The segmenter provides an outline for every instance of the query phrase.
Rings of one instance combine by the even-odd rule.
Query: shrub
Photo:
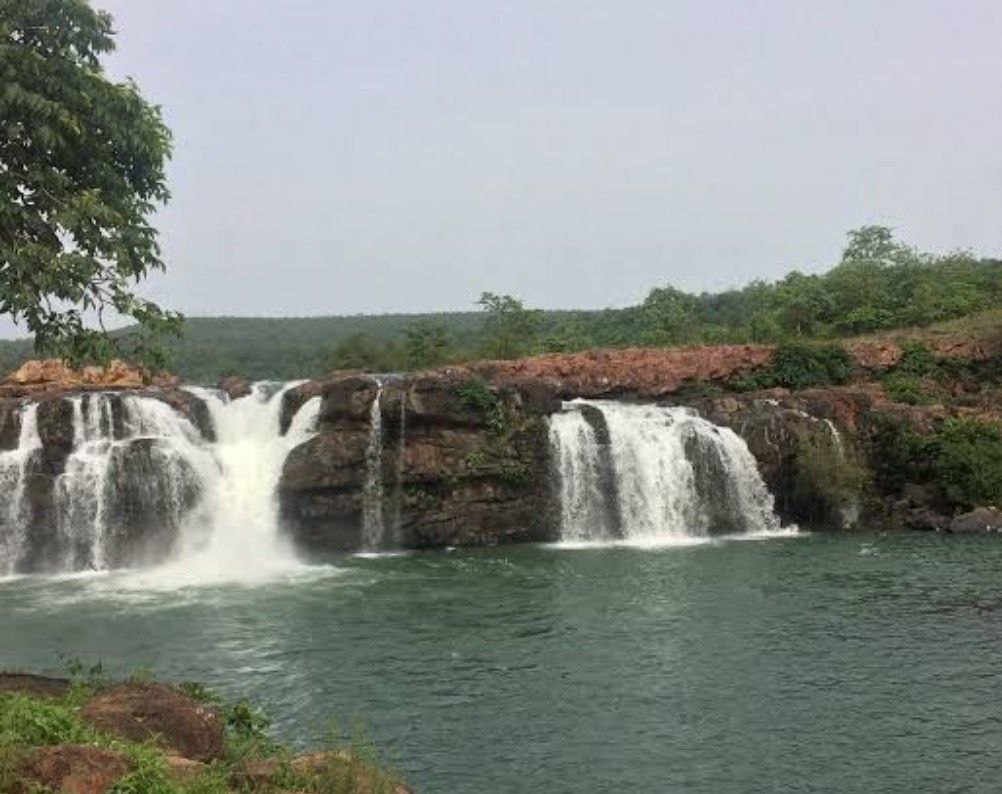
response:
[[[855,523],[861,506],[871,487],[872,475],[853,452],[844,451],[834,443],[817,439],[812,439],[800,445],[796,459],[792,492],[799,512],[804,519],[815,522],[836,523],[843,528],[848,528]]]
[[[925,405],[935,402],[934,396],[927,391],[918,377],[908,374],[894,372],[886,377],[884,381],[884,388],[888,396],[894,401],[910,405]]]
[[[44,701],[22,693],[0,694],[0,746],[17,745],[43,745],[88,743],[94,741],[97,735],[95,731],[80,720],[73,705],[68,701]]]
[[[980,505],[1002,505],[1002,433],[998,426],[967,418],[954,418],[946,421],[933,443],[933,466],[937,482],[945,498],[954,506],[969,508]]]
[[[504,435],[507,429],[507,419],[503,403],[491,389],[485,380],[479,377],[471,377],[456,387],[456,394],[465,406],[481,411],[486,415],[488,430],[495,435]]]
[[[777,385],[793,389],[799,389],[813,386],[846,383],[852,375],[852,358],[842,345],[832,344],[816,346],[798,343],[786,343],[777,347],[772,364],[773,376]]]
[[[770,365],[763,370],[731,384],[739,390],[752,390],[779,386],[794,389],[801,389],[816,386],[846,383],[850,379],[853,369],[852,358],[846,349],[837,344],[816,345],[799,342],[781,343],[776,349]]]
[[[495,406],[497,398],[486,381],[479,377],[471,377],[464,381],[456,387],[456,393],[464,405],[487,412]]]
[[[901,344],[902,354],[894,368],[894,372],[912,376],[925,377],[934,374],[937,368],[937,360],[928,346],[919,341],[906,341]]]

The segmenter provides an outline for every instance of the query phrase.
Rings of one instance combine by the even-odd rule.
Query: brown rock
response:
[[[223,726],[217,714],[173,686],[157,683],[123,683],[106,688],[93,697],[85,706],[81,714],[83,718],[100,730],[136,742],[140,742],[155,738],[168,749],[185,758],[206,762],[222,757],[225,752]]]
[[[217,388],[226,393],[232,399],[237,399],[248,395],[252,392],[250,386],[246,379],[238,376],[228,376],[218,381]]]
[[[949,532],[956,534],[985,534],[1002,532],[1002,511],[994,507],[979,507],[973,510],[954,517],[949,525]]]
[[[15,371],[9,375],[8,380],[19,385],[27,385],[43,383],[52,383],[79,382],[79,376],[64,361],[57,359],[47,359],[43,360],[30,360],[25,362]]]
[[[17,692],[27,694],[35,697],[50,698],[59,698],[65,695],[71,686],[68,679],[56,678],[24,673],[0,673],[0,693],[8,693]]]
[[[476,365],[471,369],[493,380],[549,379],[559,384],[562,395],[590,397],[623,394],[646,397],[660,397],[674,392],[685,382],[725,382],[767,364],[772,356],[772,347],[757,345],[721,345],[668,348],[639,348],[563,354],[551,354],[513,361],[494,361]]]
[[[9,794],[26,794],[39,790],[77,794],[104,794],[115,782],[129,773],[131,766],[126,757],[119,753],[89,745],[57,745],[30,749],[27,753],[26,759],[17,766],[17,774],[25,782],[16,784]]]
[[[122,388],[138,388],[145,384],[146,379],[145,374],[141,369],[131,366],[120,360],[112,360],[106,367],[89,366],[84,368],[80,374],[82,382],[87,385]]]
[[[17,397],[47,395],[56,395],[75,390],[130,389],[151,385],[167,388],[176,388],[180,383],[180,379],[167,373],[161,373],[151,376],[148,371],[116,359],[103,367],[91,366],[76,370],[60,359],[28,360],[0,383],[0,397]]]

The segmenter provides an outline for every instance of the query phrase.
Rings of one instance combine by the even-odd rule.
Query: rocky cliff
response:
[[[366,522],[371,523],[369,545],[444,546],[540,540],[552,537],[553,523],[546,518],[550,509],[546,416],[560,406],[552,391],[533,385],[488,385],[466,371],[448,371],[379,383],[369,377],[352,376],[304,386],[287,397],[292,404],[317,391],[323,397],[317,436],[291,452],[278,487],[285,524],[300,543],[313,548],[356,549],[366,545]],[[378,432],[373,431],[373,409],[378,395]]]
[[[853,373],[846,384],[797,389],[746,389],[771,363],[773,350],[755,346],[612,351],[546,356],[511,362],[485,362],[398,377],[341,374],[300,385],[284,393],[279,425],[283,434],[306,401],[319,397],[316,434],[288,455],[277,487],[282,525],[301,547],[318,551],[508,543],[555,539],[559,524],[548,418],[577,396],[691,407],[714,424],[734,430],[746,443],[785,523],[820,529],[886,526],[963,531],[997,526],[994,513],[960,517],[957,499],[947,499],[932,467],[922,465],[923,437],[933,438],[949,419],[959,417],[997,424],[1002,416],[1001,360],[993,343],[939,340],[927,352],[936,374],[910,379],[904,398],[892,382],[909,348],[890,340],[859,342],[849,346]],[[176,546],[184,516],[199,500],[198,479],[150,437],[131,397],[166,406],[194,430],[195,444],[210,445],[215,433],[206,402],[168,378],[150,379],[122,365],[78,374],[53,361],[26,365],[0,387],[0,477],[17,506],[0,511],[0,563],[17,542],[23,570],[43,570],[57,554],[70,554],[72,567],[129,565],[162,559]],[[76,480],[95,492],[82,515],[65,492],[67,468],[74,466]],[[88,483],[87,454],[72,456],[86,442],[107,459],[100,482]],[[78,534],[96,531],[97,516],[102,520],[101,560],[90,558]],[[220,386],[233,400],[249,393],[245,384],[233,378]],[[33,406],[37,438],[25,440],[26,406]],[[908,467],[898,462],[907,427]],[[30,527],[30,532],[12,532],[14,525]]]

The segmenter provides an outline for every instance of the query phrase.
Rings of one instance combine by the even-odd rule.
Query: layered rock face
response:
[[[993,512],[958,518],[938,504],[928,482],[874,490],[875,436],[883,419],[902,419],[921,433],[959,410],[989,420],[1000,415],[998,391],[972,393],[953,406],[893,404],[872,373],[894,365],[902,349],[894,343],[859,342],[850,347],[860,377],[850,386],[734,393],[728,385],[770,362],[770,349],[756,346],[607,351],[447,368],[400,378],[343,374],[283,391],[278,427],[283,435],[309,400],[311,418],[320,400],[314,436],[297,419],[297,438],[310,438],[287,454],[277,489],[282,528],[304,549],[328,551],[434,547],[553,540],[560,531],[560,507],[549,419],[562,408],[560,401],[583,397],[693,408],[710,423],[733,430],[747,446],[784,522],[817,529],[878,525],[970,532],[997,531],[1000,523]],[[163,560],[178,543],[180,519],[200,502],[199,480],[185,455],[170,454],[170,439],[186,439],[213,462],[214,423],[204,400],[163,380],[162,385],[135,387],[136,372],[122,367],[75,374],[49,362],[35,362],[0,385],[0,443],[0,478],[9,495],[7,509],[0,509],[0,572],[123,566]],[[600,501],[613,505],[608,431],[586,408],[578,407],[597,444]],[[252,388],[235,378],[220,385],[231,401],[246,397]],[[968,346],[959,351],[977,361],[996,354],[987,347]],[[700,483],[722,482],[719,471],[698,471]],[[617,527],[627,518],[610,514],[603,523]],[[693,460],[711,460],[697,449],[687,449]],[[74,481],[93,498],[78,499]],[[978,384],[956,382],[948,387],[970,389]],[[713,494],[704,492],[700,501],[712,506]],[[157,424],[170,420],[183,426],[164,428]]]
[[[318,435],[289,454],[279,487],[283,521],[298,542],[311,548],[342,549],[463,545],[550,539],[556,526],[549,518],[548,454],[545,417],[560,406],[552,391],[504,386],[489,387],[466,372],[458,371],[381,383],[369,377],[349,377],[322,384]],[[316,393],[318,386],[308,383],[302,394]],[[288,399],[294,404],[304,395],[291,392]]]

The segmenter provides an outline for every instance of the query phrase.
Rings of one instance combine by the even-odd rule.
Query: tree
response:
[[[645,342],[652,344],[674,344],[691,340],[701,321],[701,306],[699,298],[669,285],[665,287],[652,289],[642,305],[642,311],[645,328]]]
[[[501,359],[510,359],[529,352],[538,332],[539,322],[539,312],[526,309],[522,301],[509,295],[499,295],[489,292],[483,292],[477,303],[485,312],[485,331],[487,335],[486,354]]]
[[[868,225],[847,232],[849,241],[842,254],[842,262],[871,262],[886,266],[899,263],[905,259],[916,257],[915,251],[895,239],[893,230],[888,227],[876,225]]]
[[[162,350],[156,342],[165,332],[179,333],[181,317],[135,295],[134,286],[152,271],[164,268],[150,217],[156,206],[168,200],[164,169],[170,150],[170,134],[157,107],[146,102],[133,82],[114,83],[104,74],[99,57],[114,48],[112,18],[81,0],[0,0],[0,310],[28,328],[39,351],[74,361],[106,360],[115,354],[132,355],[152,365],[162,365]],[[136,334],[109,336],[104,325],[109,313],[138,322]]]
[[[822,279],[816,276],[805,275],[797,271],[793,271],[777,284],[777,299],[781,308],[781,314],[786,329],[796,335],[812,335],[820,333],[830,318],[832,307],[831,296]]]
[[[405,343],[405,356],[407,368],[411,370],[423,369],[440,363],[445,359],[449,344],[449,336],[447,328],[442,323],[436,323],[426,320],[422,320],[404,329]]]

